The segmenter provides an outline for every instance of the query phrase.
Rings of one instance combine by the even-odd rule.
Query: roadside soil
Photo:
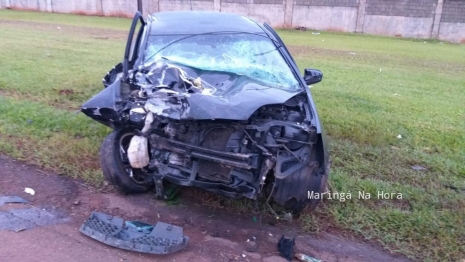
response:
[[[297,235],[295,251],[309,255],[324,261],[408,261],[406,258],[388,253],[375,244],[346,238],[338,234],[327,232],[310,235],[300,233],[295,222],[270,223],[266,219],[255,222],[250,214],[240,214],[230,210],[210,207],[202,205],[202,198],[189,193],[181,199],[181,204],[168,206],[166,202],[157,200],[152,192],[136,195],[121,195],[110,186],[98,191],[87,186],[81,182],[65,176],[61,176],[4,156],[0,155],[0,196],[18,196],[30,201],[30,204],[6,204],[0,207],[0,214],[26,208],[47,212],[54,215],[47,225],[31,227],[19,232],[2,229],[8,226],[8,219],[0,219],[0,261],[179,261],[287,261],[280,257],[277,248],[278,240],[283,234],[287,236]],[[183,227],[185,235],[189,236],[189,243],[186,249],[169,255],[152,255],[122,250],[108,246],[79,233],[79,227],[88,218],[92,211],[97,211],[120,217],[126,220],[137,220],[153,224],[160,221]],[[253,252],[246,252],[246,240],[255,236],[257,240],[257,250]],[[24,192],[25,187],[34,188],[35,194],[31,195]]]

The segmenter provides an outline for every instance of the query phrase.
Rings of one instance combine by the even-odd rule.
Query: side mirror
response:
[[[323,77],[323,73],[320,70],[307,68],[307,69],[304,70],[304,79],[307,85],[309,85],[317,83],[321,81]]]

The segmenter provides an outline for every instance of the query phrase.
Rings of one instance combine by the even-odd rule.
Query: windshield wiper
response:
[[[252,55],[255,56],[259,56],[267,54],[272,52],[278,49],[278,48],[278,47],[271,50],[264,52]]]

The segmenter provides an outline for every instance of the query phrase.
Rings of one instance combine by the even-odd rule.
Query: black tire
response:
[[[120,149],[121,144],[126,152],[130,139],[134,134],[131,130],[123,129],[121,130],[115,130],[106,137],[103,142],[100,149],[100,162],[102,171],[106,180],[113,185],[116,189],[122,193],[127,194],[143,193],[153,189],[154,185],[153,180],[139,169],[131,168],[128,161],[123,161],[123,154]],[[133,177],[129,176],[132,170]]]
[[[283,206],[287,210],[294,214],[298,214],[302,212],[306,207],[311,211],[315,210],[318,205],[321,201],[321,199],[307,199],[307,191],[312,191],[321,194],[325,192],[327,184],[328,178],[328,170],[326,171],[327,173],[323,175],[317,173],[322,172],[318,169],[313,170],[309,166],[298,171],[290,177],[280,181],[277,184],[278,192],[276,192],[278,195],[281,194],[285,195],[292,191],[292,190],[300,196],[302,196],[299,200],[292,198],[285,202]]]
[[[294,206],[292,208],[293,213],[298,213],[302,212],[307,206],[310,211],[314,211],[317,207],[322,201],[322,199],[312,199],[310,200],[306,200],[298,202],[296,202]],[[328,164],[326,168],[326,172],[324,175],[320,175],[318,179],[320,182],[318,189],[319,190],[314,192],[317,193],[322,194],[326,192],[327,184],[329,175],[329,171],[330,165]]]
[[[294,198],[293,198],[288,201],[284,204],[285,209],[289,211],[294,214],[298,214],[302,212],[307,207],[310,211],[314,211],[318,205],[322,200],[320,199],[304,199],[299,201]],[[325,191],[328,176],[327,175],[323,175],[318,178],[321,182],[318,190],[312,190],[316,193],[324,193]]]

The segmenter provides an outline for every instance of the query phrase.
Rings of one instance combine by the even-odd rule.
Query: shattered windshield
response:
[[[288,91],[295,91],[300,89],[299,83],[278,50],[275,44],[269,38],[260,35],[243,33],[223,33],[221,34],[181,35],[167,35],[163,36],[157,35],[150,36],[148,40],[144,56],[144,64],[146,65],[164,59],[190,67],[206,70],[227,72],[246,76],[274,87]]]

